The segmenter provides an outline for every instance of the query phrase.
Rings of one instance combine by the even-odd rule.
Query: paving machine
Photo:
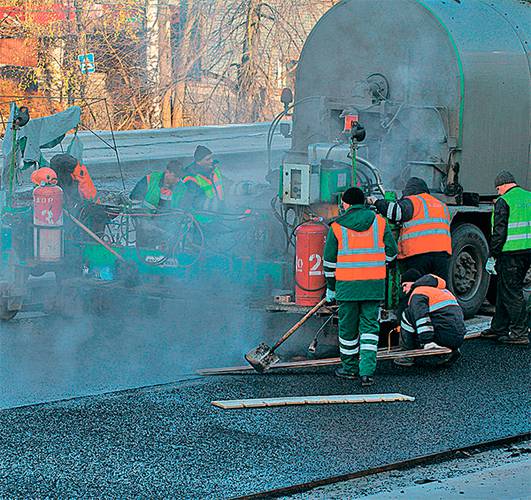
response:
[[[199,211],[192,214],[183,210],[152,213],[120,191],[99,191],[99,203],[83,202],[74,208],[65,206],[62,189],[55,185],[34,186],[27,181],[31,171],[48,163],[40,150],[45,148],[41,141],[23,128],[41,119],[43,126],[50,126],[45,117],[31,120],[28,111],[13,104],[4,142],[4,164],[1,193],[0,286],[0,319],[12,319],[22,309],[42,309],[64,313],[74,313],[82,307],[102,312],[106,304],[126,304],[135,296],[141,303],[146,296],[163,299],[178,297],[191,284],[199,282],[233,284],[268,295],[272,289],[279,289],[286,280],[287,264],[278,255],[271,243],[275,241],[274,231],[278,232],[269,208],[259,209],[230,208],[224,212]],[[62,120],[61,113],[51,116],[58,132],[54,146],[60,145],[66,133],[80,123],[80,110],[74,109],[74,120]],[[34,161],[27,161],[30,144],[33,148]]]

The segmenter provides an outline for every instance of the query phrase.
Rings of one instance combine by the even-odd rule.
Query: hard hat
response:
[[[57,184],[57,175],[55,171],[51,168],[47,167],[43,167],[36,170],[32,173],[30,178],[32,182],[38,186],[50,184],[53,185]]]

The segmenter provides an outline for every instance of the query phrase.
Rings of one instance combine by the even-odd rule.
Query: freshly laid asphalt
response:
[[[454,366],[440,369],[416,367],[404,370],[389,363],[379,364],[376,386],[363,391],[357,383],[334,378],[333,369],[260,375],[212,377],[148,388],[4,410],[0,411],[0,497],[77,497],[81,496],[134,497],[227,498],[348,473],[417,456],[530,431],[529,398],[530,348],[518,346],[500,346],[482,339],[466,342],[463,358]],[[304,406],[223,411],[210,405],[212,400],[266,397],[364,393],[399,392],[416,397],[416,402],[351,405]]]

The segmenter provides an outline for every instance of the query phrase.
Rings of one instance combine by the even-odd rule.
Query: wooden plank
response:
[[[451,350],[447,348],[442,348],[438,349],[432,349],[426,350],[422,349],[406,351],[396,349],[389,351],[386,349],[380,349],[377,354],[377,360],[391,360],[403,357],[423,357],[447,354],[451,353]],[[339,365],[341,362],[338,356],[333,358],[329,358],[313,360],[306,360],[290,362],[280,362],[272,366],[268,371],[280,369],[295,369],[299,368],[329,366]],[[251,365],[242,365],[240,366],[197,370],[197,373],[204,376],[214,375],[237,374],[250,372],[257,373]]]
[[[401,351],[397,348],[389,350],[385,349],[378,350],[377,357],[378,360],[392,360],[402,356],[411,357],[424,357],[436,355],[447,354],[452,351],[446,348],[427,350],[422,349],[410,351]],[[326,366],[334,366],[340,364],[340,358],[337,357],[333,358],[327,358],[315,360],[307,360],[291,362],[281,362],[272,366],[269,370],[285,369],[312,368]],[[211,376],[233,374],[256,373],[254,369],[248,365],[240,366],[206,369],[196,370],[198,374],[204,376]],[[471,340],[481,337],[481,331],[486,324],[477,324],[477,330],[465,335],[465,340]]]
[[[224,409],[263,408],[270,407],[277,407],[297,405],[345,404],[375,403],[405,401],[415,401],[414,397],[409,396],[397,393],[391,393],[387,394],[335,395],[275,398],[251,399],[213,401],[210,403],[217,407]]]

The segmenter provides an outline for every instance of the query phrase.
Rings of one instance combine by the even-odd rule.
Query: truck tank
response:
[[[528,46],[531,29],[531,2],[515,0],[344,0],[329,10],[314,27],[303,48],[297,70],[295,101],[288,107],[293,110],[292,146],[282,163],[282,204],[298,213],[305,204],[312,213],[320,214],[321,204],[332,204],[351,182],[349,135],[344,133],[345,116],[356,116],[367,131],[365,140],[358,145],[356,183],[371,193],[401,189],[410,176],[422,177],[435,195],[450,205],[453,255],[450,264],[448,286],[456,295],[466,315],[473,316],[487,297],[490,279],[485,270],[491,227],[492,202],[495,196],[494,178],[501,169],[511,170],[520,184],[528,189],[531,183],[530,155],[531,65]]]
[[[367,138],[358,154],[381,170],[386,187],[400,189],[410,175],[423,177],[433,191],[451,195],[474,192],[482,197],[493,197],[494,191],[493,180],[500,169],[510,169],[519,183],[528,188],[531,182],[530,159],[531,72],[528,45],[531,21],[530,2],[515,0],[345,0],[329,10],[314,27],[303,48],[297,69],[292,145],[286,161],[295,163],[308,162],[309,147],[318,155],[319,143],[327,150],[341,137],[343,112],[355,109],[367,131]],[[339,159],[349,148],[339,146],[332,154]]]

